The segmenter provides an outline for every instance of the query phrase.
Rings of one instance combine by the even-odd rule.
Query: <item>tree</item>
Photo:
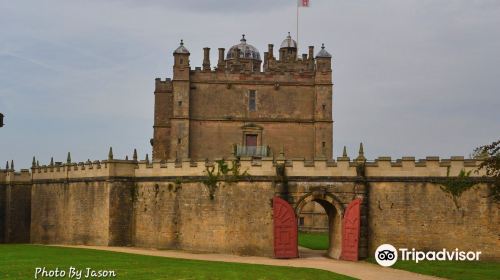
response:
[[[491,196],[498,202],[500,202],[500,139],[490,144],[479,147],[475,149],[473,154],[474,158],[482,160],[481,164],[479,165],[478,170],[484,169],[486,172],[486,176],[493,178],[493,182],[490,188],[491,192]]]

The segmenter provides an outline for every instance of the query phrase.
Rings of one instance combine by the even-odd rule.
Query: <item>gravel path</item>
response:
[[[118,247],[96,246],[85,246],[81,245],[75,246],[68,245],[62,247],[80,248],[101,250],[163,257],[197,260],[217,261],[256,264],[261,264],[279,266],[301,267],[321,269],[361,279],[380,280],[434,280],[443,278],[433,277],[396,269],[386,268],[370,263],[362,261],[358,262],[353,262],[334,260],[322,256],[323,251],[317,251],[304,248],[300,248],[301,259],[276,259],[265,257],[248,256],[226,255],[228,254],[191,253],[183,251],[146,249],[134,247]]]

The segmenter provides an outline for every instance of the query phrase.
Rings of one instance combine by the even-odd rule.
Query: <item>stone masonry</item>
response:
[[[344,208],[355,198],[363,198],[361,222],[360,257],[367,257],[382,243],[412,247],[420,250],[441,249],[481,250],[483,259],[498,259],[500,223],[494,222],[500,219],[498,204],[488,197],[487,179],[473,173],[477,185],[459,198],[457,207],[451,197],[441,190],[439,182],[444,180],[449,169],[452,177],[462,170],[475,170],[478,162],[457,157],[445,161],[432,157],[419,161],[409,158],[393,161],[385,156],[366,164],[366,177],[360,177],[356,169],[358,162],[345,157],[329,160],[310,161],[278,157],[261,159],[241,158],[241,170],[250,174],[232,182],[223,182],[215,190],[213,198],[204,182],[207,178],[206,167],[215,164],[210,161],[144,161],[112,159],[101,161],[40,166],[33,166],[31,172],[0,171],[0,184],[3,242],[27,242],[27,236],[32,243],[134,246],[168,249],[181,249],[191,251],[273,256],[273,236],[272,197],[278,195],[288,200],[298,212],[307,202],[315,201],[321,204],[329,214],[331,246],[329,255],[338,258],[341,238],[340,226]],[[278,164],[285,164],[286,180],[275,172]]]
[[[243,36],[240,43],[230,48],[225,58],[225,48],[219,48],[217,66],[212,70],[209,58],[210,48],[204,48],[203,68],[190,69],[189,52],[182,42],[174,52],[173,78],[164,80],[157,78],[155,85],[155,103],[153,149],[153,160],[163,160],[181,158],[189,158],[199,160],[234,155],[239,156],[271,156],[283,150],[290,156],[312,159],[316,157],[328,157],[332,155],[332,75],[331,56],[324,48],[314,56],[314,46],[309,47],[309,53],[297,59],[297,44],[289,35],[282,43],[279,50],[279,57],[274,56],[272,43],[268,47],[268,51],[264,53],[262,72],[260,54],[256,48],[249,44]]]

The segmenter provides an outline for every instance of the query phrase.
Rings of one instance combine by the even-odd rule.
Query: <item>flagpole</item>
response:
[[[296,6],[297,6],[296,19],[296,38],[297,40],[296,39],[297,47],[297,56],[299,56],[299,5],[297,1]],[[297,0],[299,1],[301,0]]]

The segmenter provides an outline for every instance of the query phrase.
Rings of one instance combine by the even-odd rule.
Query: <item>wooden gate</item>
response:
[[[361,199],[354,199],[348,206],[345,211],[344,217],[342,223],[342,248],[341,259],[351,261],[358,261],[359,235],[360,237],[360,209]]]
[[[277,258],[298,258],[298,241],[297,237],[298,233],[297,222],[294,210],[293,209],[288,202],[278,197],[273,197],[274,237],[274,256]]]

